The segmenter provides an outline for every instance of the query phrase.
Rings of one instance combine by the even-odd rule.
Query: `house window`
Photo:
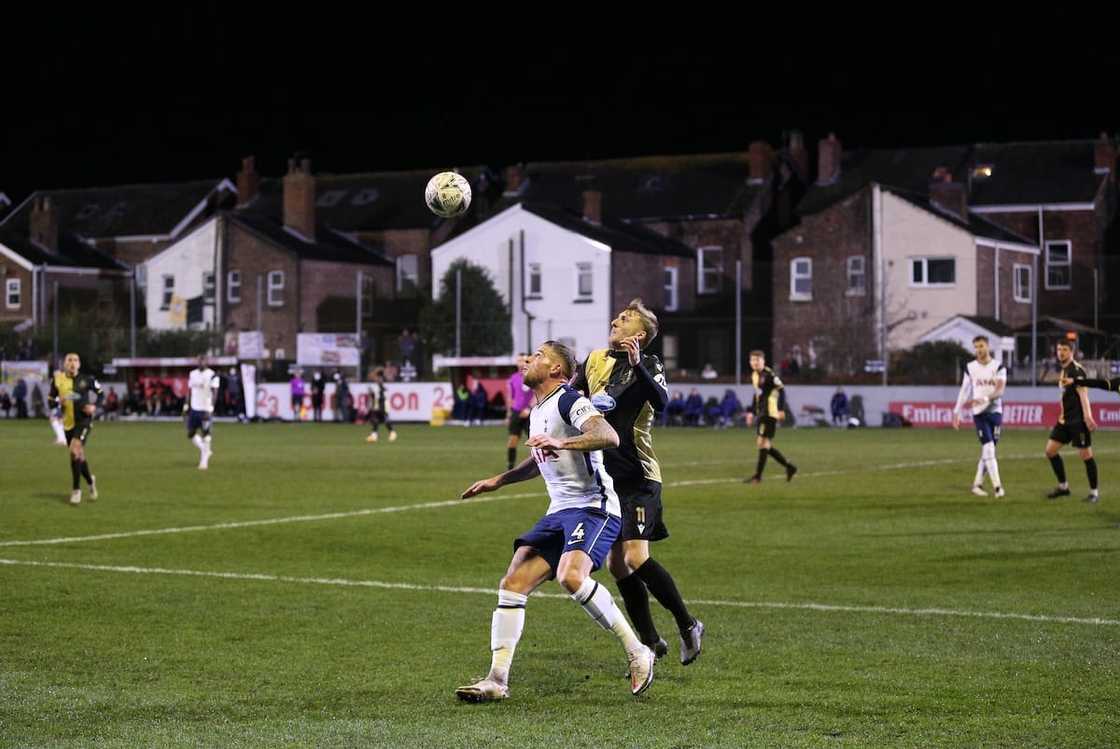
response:
[[[593,284],[592,267],[592,263],[577,263],[577,294],[580,299],[590,299],[592,295]]]
[[[716,246],[698,247],[698,259],[697,263],[698,273],[698,294],[713,294],[721,292],[723,269],[722,247]]]
[[[679,269],[676,267],[667,267],[663,269],[665,274],[664,285],[664,294],[663,305],[665,311],[676,311],[678,308],[678,277]]]
[[[912,270],[910,287],[949,287],[955,285],[955,258],[911,258]]]
[[[16,309],[20,308],[22,303],[21,284],[21,279],[6,279],[6,307],[9,309]]]
[[[203,272],[203,294],[204,302],[213,303],[215,296],[215,274],[212,272]]]
[[[1032,298],[1032,270],[1031,266],[1024,264],[1013,264],[1013,296],[1015,301],[1027,303],[1031,302]]]
[[[529,263],[529,296],[539,297],[541,294],[541,263]]]
[[[241,300],[240,294],[241,282],[241,276],[240,271],[234,270],[227,273],[227,301],[230,303],[239,303]]]
[[[147,264],[144,263],[137,266],[135,275],[137,287],[141,290],[145,290],[147,285]]]
[[[419,255],[409,254],[396,257],[396,291],[403,296],[414,296],[419,288]]]
[[[1072,273],[1071,257],[1072,253],[1071,242],[1066,240],[1047,241],[1045,258],[1046,274],[1046,289],[1071,289]]]
[[[170,309],[171,302],[174,295],[175,280],[173,275],[163,275],[163,284],[161,305],[160,309],[165,311]]]
[[[859,295],[861,296],[866,294],[866,280],[865,257],[861,256],[853,256],[847,258],[847,295],[852,296]]]
[[[792,258],[790,265],[790,301],[812,301],[812,258]]]
[[[664,365],[665,369],[669,371],[676,370],[679,364],[679,341],[677,335],[664,335],[662,338],[662,350]]]
[[[282,306],[284,302],[283,297],[285,282],[285,273],[282,271],[270,271],[268,274],[268,288],[267,297],[269,306]]]

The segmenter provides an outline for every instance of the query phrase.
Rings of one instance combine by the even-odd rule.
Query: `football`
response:
[[[425,201],[430,210],[437,215],[444,218],[454,218],[462,215],[468,210],[471,200],[471,190],[469,182],[460,174],[453,172],[441,172],[432,177],[428,182],[425,193]]]

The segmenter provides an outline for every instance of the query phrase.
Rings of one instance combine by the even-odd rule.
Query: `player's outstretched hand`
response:
[[[1085,424],[1089,431],[1095,431],[1098,425],[1092,416],[1086,413],[1085,420]]]
[[[500,488],[497,477],[492,477],[488,479],[477,481],[461,494],[461,499],[466,499],[482,493],[491,492]]]
[[[748,427],[753,424],[754,416],[752,412],[746,412],[745,417],[746,423]]]
[[[952,426],[954,430],[959,430],[960,426],[960,417],[959,412],[954,412],[952,419]]]
[[[539,434],[531,437],[525,444],[531,448],[538,448],[556,450],[563,449],[563,441],[557,438],[543,434]]]
[[[786,415],[784,411],[778,411],[777,414],[777,420],[780,421],[784,422]]]

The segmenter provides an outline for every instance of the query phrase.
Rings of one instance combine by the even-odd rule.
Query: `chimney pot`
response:
[[[583,204],[583,217],[586,222],[598,225],[602,223],[602,192],[595,190],[586,190],[582,192]]]

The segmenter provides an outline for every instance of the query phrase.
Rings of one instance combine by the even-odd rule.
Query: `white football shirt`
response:
[[[210,367],[200,369],[196,368],[190,372],[188,385],[189,389],[190,409],[210,413],[214,411],[214,398],[220,382],[218,377]]]
[[[606,471],[601,450],[590,452],[567,450],[550,451],[533,448],[532,454],[545,481],[551,501],[546,514],[574,508],[597,508],[617,517],[621,516],[620,505],[611,477]],[[581,435],[581,427],[589,418],[601,416],[590,400],[568,385],[561,385],[531,409],[529,436],[544,434],[563,439]]]
[[[968,399],[982,401],[971,408],[973,415],[984,413],[1002,413],[1002,397],[993,399],[993,395],[1000,384],[1006,386],[1007,376],[1006,367],[993,357],[985,365],[974,359],[964,366],[961,389],[958,396],[957,409],[959,410]]]

